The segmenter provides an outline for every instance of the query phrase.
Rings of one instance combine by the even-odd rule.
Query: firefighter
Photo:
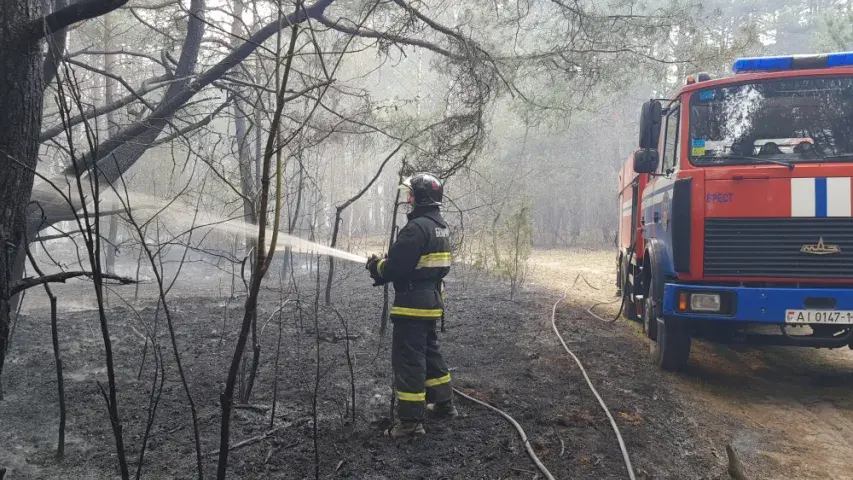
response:
[[[426,412],[433,418],[452,419],[459,415],[454,405],[450,375],[439,347],[436,331],[437,321],[443,318],[443,304],[444,296],[443,279],[449,271],[451,262],[449,229],[440,212],[443,195],[443,185],[435,176],[427,173],[418,173],[404,180],[400,188],[406,190],[411,211],[408,215],[408,222],[401,230],[385,258],[371,256],[366,266],[377,286],[393,281],[395,295],[390,317],[393,324],[392,363],[398,402],[398,422],[384,433],[394,439],[424,435],[423,420]]]

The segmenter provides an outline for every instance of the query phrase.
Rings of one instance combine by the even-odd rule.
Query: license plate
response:
[[[853,324],[853,311],[845,310],[786,310],[786,324]]]

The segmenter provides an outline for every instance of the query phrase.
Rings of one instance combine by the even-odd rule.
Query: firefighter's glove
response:
[[[371,255],[368,259],[365,267],[369,272],[372,277],[379,277],[378,266],[380,259],[377,255]]]
[[[374,281],[373,286],[380,286],[389,282],[381,276],[379,272],[379,264],[382,259],[376,255],[372,255],[367,261],[366,268],[369,272],[371,277]]]
[[[365,269],[366,268],[369,272],[371,268],[371,265],[378,262],[379,258],[377,255],[374,254],[367,258]]]
[[[377,255],[373,255],[367,260],[366,267],[372,279],[376,282],[382,279],[378,269],[380,259]]]

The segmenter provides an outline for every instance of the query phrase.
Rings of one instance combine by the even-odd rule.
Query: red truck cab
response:
[[[834,348],[853,345],[853,188],[853,53],[737,59],[733,76],[714,80],[704,74],[691,79],[672,99],[648,101],[642,106],[639,147],[620,174],[618,284],[627,316],[640,319],[653,344],[652,354],[658,366],[672,371],[682,368],[688,360],[691,338],[701,338],[715,342]]]

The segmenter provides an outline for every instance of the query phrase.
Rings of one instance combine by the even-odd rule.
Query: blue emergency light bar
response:
[[[838,53],[807,55],[797,55],[762,57],[740,58],[735,61],[732,68],[734,73],[754,72],[765,71],[776,71],[825,68],[844,66],[853,66],[853,52],[839,52]]]

